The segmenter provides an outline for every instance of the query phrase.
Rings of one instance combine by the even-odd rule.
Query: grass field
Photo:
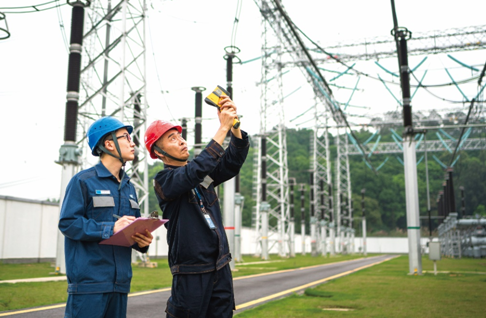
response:
[[[397,258],[307,290],[302,294],[294,294],[288,297],[268,303],[235,315],[240,318],[250,317],[255,318],[265,317],[270,318],[304,317],[308,318],[321,317],[452,317],[486,317],[485,299],[486,293],[486,259],[444,259],[438,262],[438,276],[433,275],[433,263],[426,258],[423,259],[423,269],[427,272],[420,276],[408,275],[408,256],[401,256]]]
[[[320,317],[324,316],[371,317],[485,317],[483,300],[486,293],[486,274],[486,259],[444,259],[438,262],[438,271],[448,271],[434,276],[433,271],[433,263],[424,257],[423,262],[424,276],[408,276],[408,256],[402,256],[398,258],[308,290],[303,294],[295,294],[283,299],[274,301],[237,315],[239,317]],[[62,303],[67,299],[66,282],[0,284],[0,311],[17,309]],[[286,269],[296,268],[360,258],[360,255],[340,256],[329,258],[305,256],[299,255],[294,258],[282,258],[272,255],[271,262],[263,263],[257,258],[246,256],[243,264],[238,264],[233,276],[236,277]],[[157,260],[158,268],[145,268],[133,267],[132,292],[157,289],[170,286],[172,279],[166,259]],[[0,280],[49,276],[53,269],[48,262],[38,264],[0,264]],[[351,309],[351,311],[327,311],[326,308],[336,309]]]
[[[41,306],[67,302],[67,290],[67,282],[45,282],[43,283],[32,283],[0,284],[0,311],[10,310]],[[237,265],[237,270],[233,274],[234,277],[257,274],[279,270],[301,267],[360,258],[360,255],[342,256],[328,258],[305,256],[300,255],[295,258],[282,258],[275,256],[270,257],[277,262],[249,265]],[[133,277],[131,287],[131,292],[135,292],[158,289],[171,286],[172,276],[169,269],[167,259],[154,260],[158,263],[158,268],[144,268],[133,265]],[[44,277],[53,276],[49,274],[54,272],[54,268],[48,263],[35,263],[33,264],[0,264],[0,280],[6,280],[27,278]],[[244,264],[251,262],[259,262],[262,260],[254,257],[246,256]]]

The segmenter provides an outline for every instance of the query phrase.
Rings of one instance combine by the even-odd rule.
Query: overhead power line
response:
[[[0,7],[0,10],[7,14],[12,14],[31,13],[40,12],[56,8],[63,6],[67,4],[67,2],[62,4],[57,3],[58,1],[59,0],[54,0],[52,1],[46,2],[44,3],[26,6],[12,7]],[[8,11],[11,10],[13,11]]]

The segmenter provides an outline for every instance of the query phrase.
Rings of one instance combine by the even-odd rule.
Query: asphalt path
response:
[[[393,258],[390,254],[353,260],[282,271],[234,278],[234,284],[236,307],[235,314],[269,301],[287,296],[293,293],[301,292],[306,289],[349,274]],[[127,318],[133,318],[158,317],[165,316],[164,312],[167,300],[170,295],[170,288],[129,294]],[[65,304],[55,305],[0,313],[0,317],[27,318],[63,317]]]

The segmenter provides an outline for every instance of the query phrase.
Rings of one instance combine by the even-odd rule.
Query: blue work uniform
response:
[[[125,175],[120,184],[101,162],[93,167],[80,172],[71,179],[67,187],[60,214],[59,228],[65,237],[65,258],[69,293],[65,317],[126,317],[126,298],[129,291],[132,276],[131,259],[131,248],[111,245],[99,245],[100,241],[113,235],[113,230],[116,219],[113,215],[140,217],[140,211],[134,186],[130,182],[129,177]],[[133,248],[141,252],[147,252],[148,246],[140,249],[136,243]],[[82,303],[91,305],[86,307]]]
[[[236,176],[245,160],[249,149],[248,134],[242,131],[242,140],[232,135],[228,148],[224,150],[216,141],[212,140],[196,159],[180,167],[167,165],[154,178],[154,188],[164,217],[170,221],[166,223],[169,252],[168,262],[173,276],[171,296],[166,307],[167,317],[231,317],[235,306],[231,272],[229,266],[231,259],[228,242],[223,225],[219,202],[214,187]]]

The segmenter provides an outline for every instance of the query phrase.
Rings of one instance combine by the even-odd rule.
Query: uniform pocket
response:
[[[189,318],[190,316],[190,311],[187,309],[182,308],[174,305],[168,299],[167,303],[167,307],[165,312],[169,315],[168,316],[176,318]]]
[[[129,199],[131,208],[134,209],[140,209],[139,205],[135,200]]]
[[[89,212],[89,217],[94,219],[98,221],[112,221],[115,204],[114,198],[111,196],[93,196],[92,199],[93,208]]]

